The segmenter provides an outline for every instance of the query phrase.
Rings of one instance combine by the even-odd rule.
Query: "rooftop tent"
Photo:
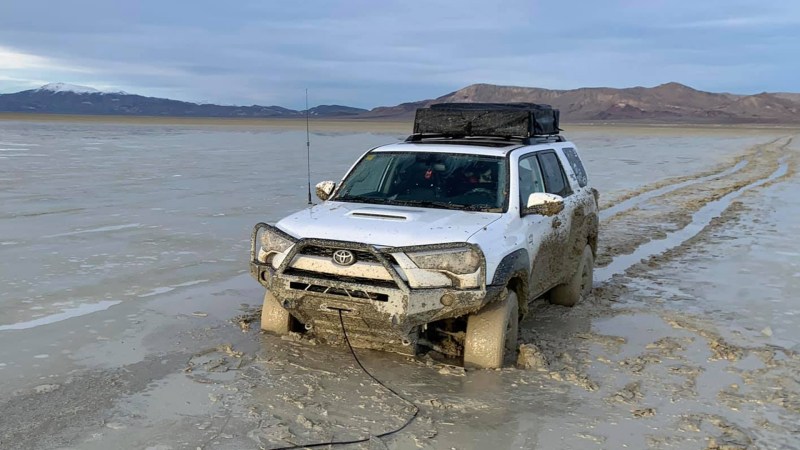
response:
[[[524,137],[555,135],[559,133],[559,111],[550,106],[530,103],[442,103],[432,105],[428,108],[417,108],[414,125],[414,134],[432,134],[456,137],[475,136]]]

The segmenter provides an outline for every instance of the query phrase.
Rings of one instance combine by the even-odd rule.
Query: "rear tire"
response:
[[[582,297],[588,296],[592,289],[593,279],[593,253],[590,245],[585,245],[581,259],[575,272],[568,282],[557,286],[551,290],[550,297],[550,303],[570,307],[574,306]]]
[[[508,291],[506,298],[487,305],[480,311],[468,317],[466,336],[464,344],[464,366],[478,368],[502,368],[506,362],[513,363],[518,349],[517,343],[519,322],[518,303],[516,292]]]
[[[267,291],[264,298],[261,317],[261,329],[265,331],[281,335],[285,335],[292,331],[293,318],[289,312],[281,306],[277,298],[269,291]]]

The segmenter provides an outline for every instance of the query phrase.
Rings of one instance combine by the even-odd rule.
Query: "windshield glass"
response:
[[[355,202],[388,204],[494,212],[502,212],[506,206],[507,188],[507,172],[504,158],[492,156],[443,153],[401,152],[376,152],[367,154],[354,168],[342,183],[334,200]]]

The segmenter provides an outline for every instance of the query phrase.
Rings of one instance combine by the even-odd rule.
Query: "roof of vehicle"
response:
[[[574,145],[558,136],[559,139],[544,139],[537,141],[527,141],[485,138],[439,139],[428,139],[416,141],[409,140],[398,143],[384,145],[371,150],[375,152],[418,152],[467,154],[496,156],[505,157],[513,150],[524,147],[528,147],[532,149],[551,149],[555,146],[561,147],[565,145],[569,146]]]

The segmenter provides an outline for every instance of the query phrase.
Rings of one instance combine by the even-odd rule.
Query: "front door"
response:
[[[537,214],[530,214],[522,217],[526,236],[526,246],[531,258],[530,265],[531,269],[529,284],[529,299],[532,300],[542,295],[547,287],[547,281],[550,276],[548,268],[551,263],[552,244],[554,237],[554,218]],[[529,195],[536,192],[545,192],[544,179],[536,153],[520,158],[518,167],[519,181],[519,198],[520,212],[526,206]]]

